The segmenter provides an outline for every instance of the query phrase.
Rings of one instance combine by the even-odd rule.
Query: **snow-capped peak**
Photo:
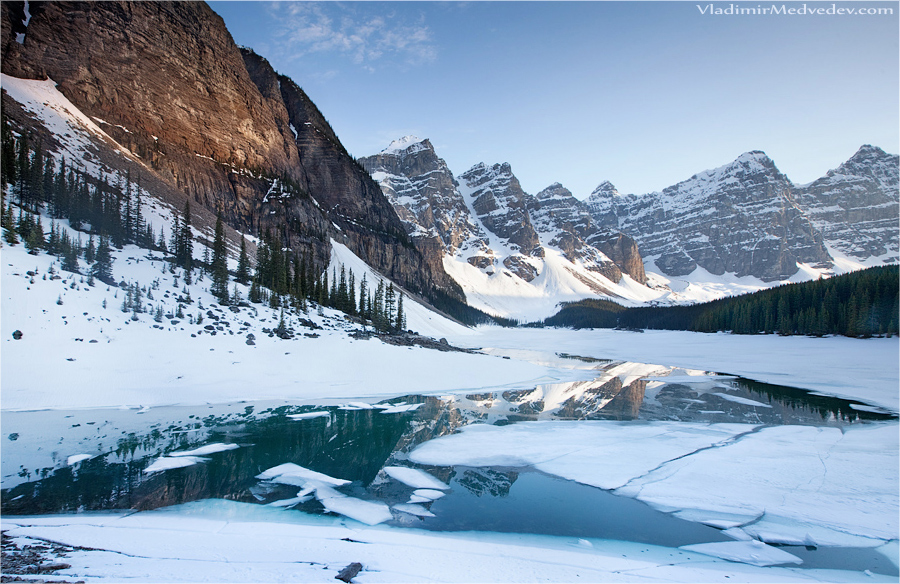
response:
[[[413,135],[408,135],[391,142],[391,144],[380,153],[385,154],[395,154],[409,149],[416,144],[422,147],[414,151],[417,151],[422,148],[428,148],[425,143],[428,139],[421,139]]]
[[[590,196],[593,199],[607,197],[617,197],[621,196],[617,189],[609,180],[603,182],[594,189]]]

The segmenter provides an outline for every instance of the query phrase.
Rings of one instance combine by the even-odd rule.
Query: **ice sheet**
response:
[[[693,509],[698,516],[708,512],[762,517],[742,529],[752,536],[776,543],[852,546],[874,546],[897,537],[900,508],[898,501],[898,432],[896,423],[879,423],[848,427],[844,429],[789,426],[764,428],[724,447],[699,451],[635,479],[616,493],[635,497],[664,510]]]
[[[590,485],[608,489],[616,488],[666,462],[731,439],[740,434],[753,431],[756,426],[740,424],[699,424],[663,422],[644,424],[598,421],[540,421],[501,426],[475,424],[462,428],[461,432],[424,443],[410,454],[410,460],[419,464],[442,466],[462,465],[469,466],[533,466],[545,472]]]
[[[762,567],[728,561],[682,549],[607,540],[516,534],[476,533],[456,534],[387,527],[348,526],[335,518],[223,500],[207,500],[154,511],[125,514],[85,514],[44,517],[2,516],[2,528],[11,538],[41,538],[83,547],[68,554],[69,569],[60,571],[53,579],[119,582],[298,582],[333,582],[338,571],[355,560],[367,567],[359,582],[630,582],[897,582],[897,577],[836,570],[804,570],[793,567]]]
[[[440,466],[530,466],[551,474],[606,489],[615,489],[617,494],[636,498],[667,512],[677,512],[681,518],[727,528],[742,526],[746,534],[771,542],[847,546],[875,546],[897,537],[900,508],[898,504],[898,424],[888,422],[853,426],[845,429],[804,426],[759,427],[735,424],[580,422],[524,422],[505,426],[471,425],[454,434],[426,442],[409,454],[411,462]]]

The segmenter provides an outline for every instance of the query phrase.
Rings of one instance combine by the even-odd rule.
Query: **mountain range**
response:
[[[190,200],[199,232],[209,234],[217,214],[225,221],[234,250],[241,234],[261,238],[266,232],[322,271],[329,264],[333,241],[344,245],[364,262],[418,298],[451,311],[467,304],[494,315],[527,320],[550,316],[561,302],[599,295],[629,305],[691,301],[898,260],[898,158],[868,144],[838,168],[808,185],[794,185],[763,152],[751,151],[720,168],[704,171],[662,191],[641,195],[622,195],[607,181],[581,200],[558,182],[535,194],[525,193],[509,164],[480,164],[455,175],[427,139],[401,138],[379,153],[357,160],[349,155],[323,114],[296,82],[280,74],[253,50],[236,46],[222,19],[203,2],[3,2],[0,7],[3,35],[4,115],[22,135],[91,174],[138,176],[143,187],[174,212]],[[66,102],[66,125],[54,126],[39,102],[12,95],[11,79],[49,80]],[[75,127],[84,130],[85,142],[74,145]]]
[[[438,157],[430,141],[407,135],[376,155],[360,159],[387,195],[413,239],[438,241],[443,246],[445,270],[464,286],[468,300],[487,312],[504,313],[516,292],[526,304],[542,297],[546,302],[534,310],[546,312],[550,304],[579,294],[604,296],[625,304],[699,299],[670,285],[675,280],[728,279],[757,289],[778,283],[834,274],[865,266],[898,261],[898,157],[866,144],[849,161],[808,185],[794,185],[765,153],[751,150],[725,166],[702,172],[665,190],[644,195],[621,195],[609,181],[602,183],[583,201],[557,182],[534,195],[524,193],[509,164],[479,164],[454,177],[444,160]],[[734,291],[724,287],[718,295]]]

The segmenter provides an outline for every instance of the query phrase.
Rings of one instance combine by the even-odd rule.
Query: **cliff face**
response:
[[[437,262],[428,260],[407,237],[393,208],[370,177],[346,152],[318,109],[295,83],[277,74],[263,58],[236,46],[221,18],[202,2],[30,2],[27,27],[23,2],[2,2],[3,73],[18,77],[55,80],[60,91],[120,144],[135,154],[155,176],[211,212],[221,210],[230,226],[248,233],[276,232],[300,253],[309,252],[321,267],[328,258],[330,237],[345,243],[369,264],[409,289],[427,296],[436,287],[461,297]]]
[[[437,156],[429,139],[419,140],[410,135],[394,142],[386,149],[378,154],[362,158],[360,162],[379,184],[401,218],[408,233],[416,239],[437,238],[451,255],[469,239],[483,237],[480,227],[473,222],[465,202],[458,188],[458,183],[444,160]]]
[[[602,184],[588,200],[593,217],[601,225],[633,235],[645,259],[652,259],[663,273],[674,276],[688,275],[699,266],[713,274],[733,273],[738,276],[753,275],[765,281],[786,279],[798,271],[797,261],[823,266],[831,266],[831,258],[825,248],[821,234],[812,224],[794,199],[793,186],[764,153],[755,151],[743,155],[729,165],[700,173],[661,192],[641,196],[619,195],[609,183]]]
[[[900,182],[898,176],[900,161],[897,155],[891,155],[874,146],[864,145],[846,162],[814,182],[796,189],[797,202],[810,218],[814,226],[821,231],[826,242],[841,252],[858,259],[865,259],[870,257],[897,258],[900,247],[898,224],[900,217]]]
[[[618,282],[624,272],[640,283],[645,283],[647,279],[641,257],[634,239],[617,231],[606,228],[600,228],[590,215],[590,211],[586,204],[576,199],[571,192],[559,183],[554,183],[529,200],[529,209],[532,221],[544,241],[562,250],[569,261],[582,261],[590,270],[599,272],[612,281]]]
[[[490,166],[480,163],[459,176],[468,191],[467,196],[472,199],[472,208],[478,218],[487,229],[516,247],[518,252],[526,256],[542,257],[543,253],[537,233],[532,225],[526,204],[527,197],[507,162]]]

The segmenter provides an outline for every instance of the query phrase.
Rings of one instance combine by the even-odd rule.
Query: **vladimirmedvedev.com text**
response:
[[[735,4],[723,5],[710,4],[700,5],[695,5],[702,15],[774,15],[803,16],[861,16],[894,15],[894,7],[840,7],[835,4],[828,6],[802,4],[798,5],[777,4],[749,6]]]

